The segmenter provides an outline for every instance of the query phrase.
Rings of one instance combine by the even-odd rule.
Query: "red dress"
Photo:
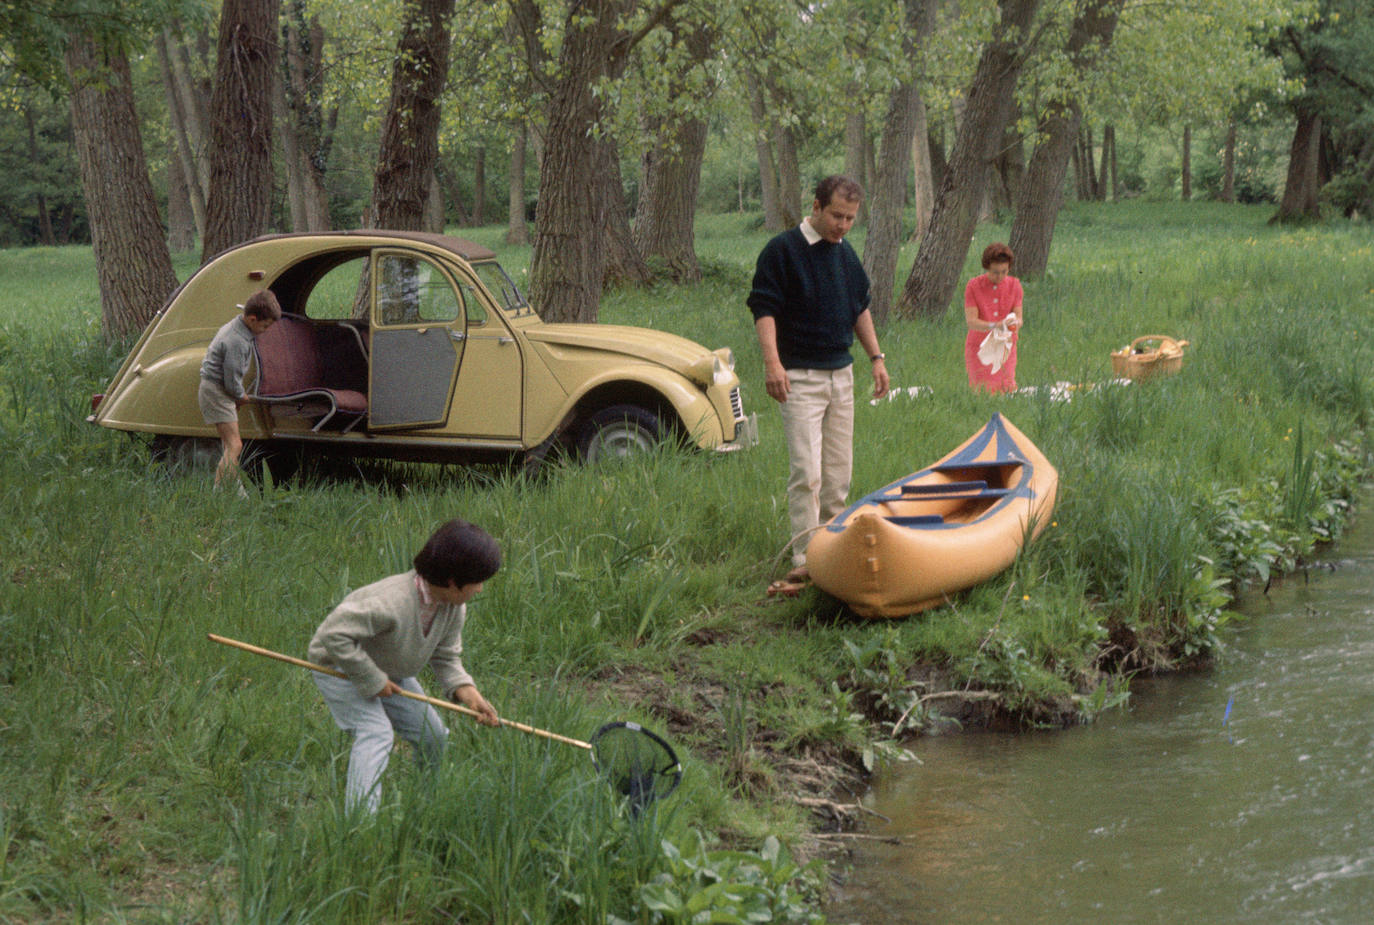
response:
[[[996,323],[1012,313],[1021,314],[1023,293],[1021,285],[1017,278],[1007,275],[995,288],[985,274],[971,278],[966,287],[965,306],[976,306],[979,320]],[[1017,388],[1015,377],[1018,331],[1013,331],[1010,353],[997,372],[979,361],[977,352],[988,332],[981,330],[969,330],[965,342],[965,358],[970,387],[983,388],[993,392],[1013,391]]]

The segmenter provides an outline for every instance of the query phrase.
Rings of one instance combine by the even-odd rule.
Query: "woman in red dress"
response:
[[[1019,280],[1009,274],[1015,256],[1005,243],[995,242],[985,249],[982,256],[982,265],[986,272],[968,281],[965,294],[965,316],[968,329],[965,344],[965,358],[970,386],[994,392],[1010,392],[1016,390],[1015,374],[1018,330],[1024,322],[1023,293]],[[989,337],[994,338],[982,360],[979,356],[980,348]]]

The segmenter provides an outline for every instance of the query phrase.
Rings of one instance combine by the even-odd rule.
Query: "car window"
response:
[[[484,325],[487,321],[487,311],[478,295],[468,283],[460,281],[459,285],[461,290],[466,311],[467,322],[469,326]]]
[[[430,322],[451,322],[460,317],[461,307],[457,292],[437,266],[423,259],[409,255],[385,254],[378,259],[377,310],[381,323],[387,325],[416,324]]]
[[[339,264],[327,271],[311,288],[305,304],[300,310],[306,317],[319,320],[344,320],[367,317],[367,290],[365,273],[369,262],[365,253]]]
[[[530,307],[524,296],[499,263],[488,261],[472,264],[472,268],[477,274],[485,286],[505,309],[517,313]]]

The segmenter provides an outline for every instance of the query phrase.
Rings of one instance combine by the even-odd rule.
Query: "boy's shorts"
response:
[[[218,384],[206,379],[201,379],[198,390],[198,401],[204,420],[209,424],[238,423],[238,409],[234,399]]]

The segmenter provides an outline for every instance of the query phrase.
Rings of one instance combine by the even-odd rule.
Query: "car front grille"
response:
[[[739,388],[737,387],[730,391],[730,400],[731,410],[735,421],[739,422],[745,419],[743,404]]]

